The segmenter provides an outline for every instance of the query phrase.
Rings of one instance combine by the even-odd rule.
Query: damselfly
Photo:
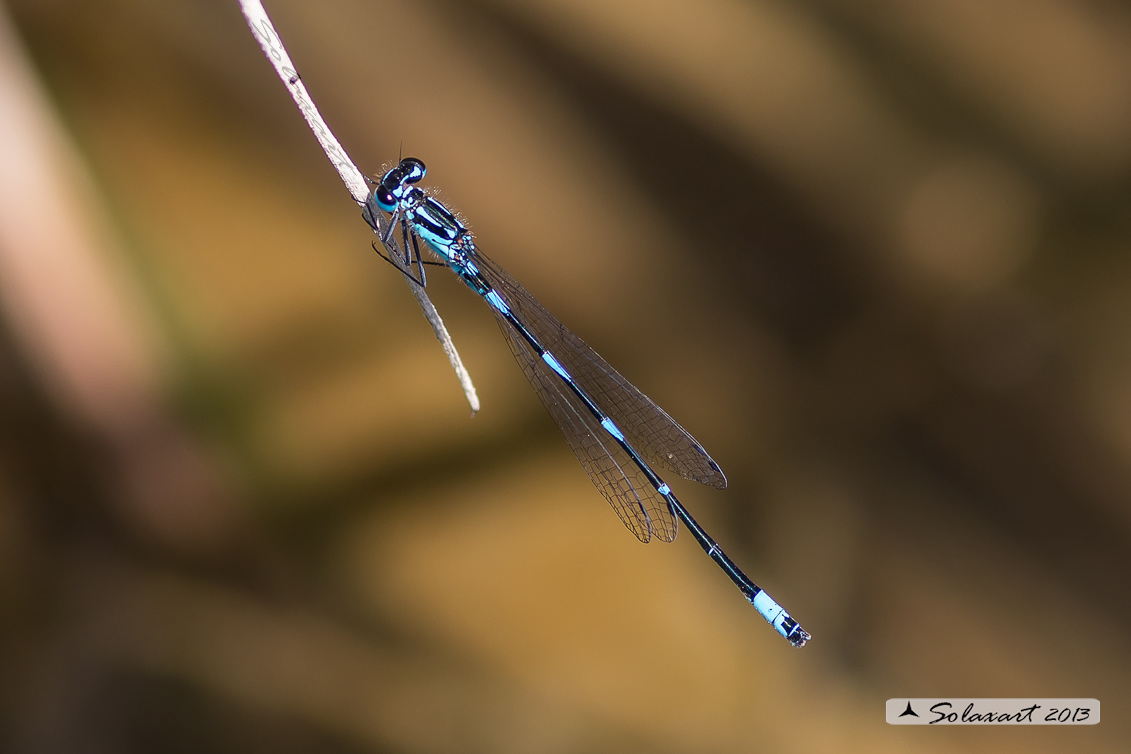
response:
[[[742,572],[698,524],[649,464],[654,464],[687,478],[721,490],[727,486],[724,474],[699,443],[675,421],[548,312],[525,289],[477,248],[471,232],[442,204],[415,185],[426,175],[423,161],[408,157],[386,172],[369,195],[363,215],[396,259],[393,264],[415,283],[426,285],[425,262],[420,256],[420,239],[490,306],[519,365],[591,479],[629,529],[645,544],[653,538],[670,543],[675,537],[681,519],[708,555],[720,566],[763,617],[795,646],[801,647],[812,637],[779,605]],[[400,245],[394,235],[399,227]]]

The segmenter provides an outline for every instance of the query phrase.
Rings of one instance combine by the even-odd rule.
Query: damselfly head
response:
[[[410,157],[402,159],[398,167],[402,175],[401,180],[405,183],[410,184],[414,184],[420,181],[426,175],[426,167],[422,160]]]
[[[420,181],[426,175],[426,166],[421,160],[409,157],[401,160],[397,166],[388,170],[374,190],[374,197],[381,209],[387,212],[392,212],[400,201],[407,195],[406,187]]]
[[[396,205],[397,201],[395,196],[388,190],[383,180],[382,183],[376,186],[373,192],[374,197],[379,207],[386,212],[392,212]]]

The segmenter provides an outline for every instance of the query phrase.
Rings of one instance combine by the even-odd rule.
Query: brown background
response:
[[[668,480],[720,543],[815,635],[800,652],[773,634],[686,534],[671,545],[640,546],[602,503],[515,366],[486,306],[443,270],[430,288],[478,385],[484,408],[474,419],[403,282],[368,247],[373,238],[230,2],[10,1],[0,43],[6,76],[25,83],[0,99],[6,123],[28,106],[30,130],[6,132],[0,260],[0,749],[22,752],[1124,752],[1131,743],[1131,599],[1131,214],[1131,12],[1118,3],[1033,0],[899,2],[840,0],[553,0],[269,2],[268,7],[314,99],[361,169],[374,174],[403,152],[426,160],[429,185],[470,222],[483,248],[702,441],[729,476],[725,493]],[[1089,728],[893,728],[882,721],[887,697],[1099,697],[1105,720]]]

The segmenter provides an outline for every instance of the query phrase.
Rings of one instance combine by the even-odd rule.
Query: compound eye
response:
[[[422,161],[416,158],[409,157],[402,160],[399,167],[402,172],[402,182],[409,184],[414,184],[420,181],[426,175],[426,166]]]
[[[378,186],[374,190],[374,196],[379,207],[386,212],[392,212],[396,205],[396,199],[388,189],[383,184]]]

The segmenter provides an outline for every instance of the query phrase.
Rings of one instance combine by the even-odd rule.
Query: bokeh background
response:
[[[429,163],[428,183],[467,218],[484,249],[705,444],[730,478],[724,493],[668,480],[729,553],[815,635],[797,651],[772,632],[686,534],[670,545],[639,545],[601,500],[514,364],[487,308],[448,273],[432,274],[430,289],[478,386],[484,409],[473,419],[435,338],[397,274],[370,251],[371,234],[230,1],[8,0],[0,21],[0,745],[13,752],[1124,752],[1131,744],[1131,212],[1131,11],[1118,2],[1057,0],[546,0],[269,2],[267,6],[313,97],[355,161],[369,174],[409,153]],[[1104,722],[1088,728],[894,728],[883,721],[889,696],[1099,697]]]

